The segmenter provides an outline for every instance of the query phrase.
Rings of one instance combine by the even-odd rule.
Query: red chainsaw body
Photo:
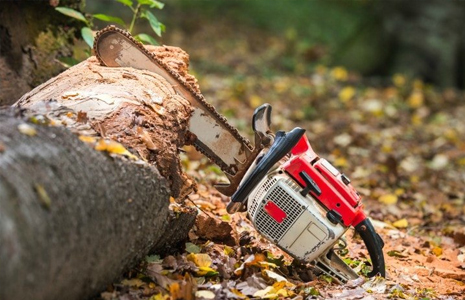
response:
[[[281,166],[296,182],[305,187],[305,183],[299,174],[303,171],[309,175],[321,190],[321,195],[311,192],[312,196],[316,199],[329,211],[337,212],[342,218],[342,223],[346,226],[355,226],[365,219],[366,219],[361,202],[361,197],[347,180],[343,182],[343,175],[325,159],[321,159],[313,150],[305,134],[292,150],[290,159]]]

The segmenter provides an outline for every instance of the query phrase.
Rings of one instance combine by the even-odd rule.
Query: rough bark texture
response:
[[[174,217],[169,211],[169,191],[165,180],[154,167],[147,164],[139,165],[95,151],[66,129],[30,124],[38,133],[33,136],[23,134],[17,127],[25,121],[3,115],[0,119],[0,257],[2,268],[0,275],[0,299],[84,299],[102,290],[147,254],[151,248],[164,249],[166,243],[172,245],[185,237],[195,218],[195,213],[183,213]],[[178,234],[166,239],[165,233],[175,230]]]
[[[175,213],[168,209],[170,196],[176,197],[188,193],[195,185],[182,171],[178,153],[184,142],[191,110],[189,103],[177,94],[164,79],[153,73],[126,68],[108,68],[98,65],[95,58],[91,58],[43,84],[21,98],[15,105],[15,112],[22,112],[23,120],[5,116],[0,116],[0,259],[2,267],[0,274],[0,299],[84,299],[102,290],[152,249],[158,252],[168,252],[186,237],[195,220],[195,211],[185,208]],[[164,47],[157,49],[181,75],[187,76],[187,55],[179,49]],[[92,148],[109,143],[119,142],[141,159],[136,161],[109,156]],[[120,156],[117,151],[105,149],[114,156]],[[36,122],[24,125],[26,119]],[[48,125],[33,125],[41,121]],[[196,79],[190,78],[194,86]]]

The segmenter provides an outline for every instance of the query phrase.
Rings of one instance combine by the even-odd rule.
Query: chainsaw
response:
[[[320,271],[342,284],[359,276],[336,254],[337,250],[347,246],[342,236],[351,226],[360,235],[366,246],[371,260],[372,269],[366,276],[371,277],[378,275],[385,277],[385,263],[382,249],[384,245],[382,239],[376,232],[371,222],[364,213],[361,198],[346,175],[341,173],[325,159],[318,156],[313,150],[302,128],[295,128],[289,132],[279,131],[275,133],[270,129],[272,106],[265,104],[256,109],[253,115],[252,123],[255,139],[253,146],[187,82],[160,59],[132,37],[129,33],[114,26],[110,26],[97,33],[94,43],[94,53],[102,65],[110,67],[130,67],[154,72],[170,83],[177,94],[189,101],[194,110],[189,123],[190,139],[195,148],[219,166],[229,180],[229,184],[221,184],[214,186],[223,194],[232,197],[227,207],[229,213],[245,211],[259,233],[275,243],[280,248],[298,260],[309,262]]]

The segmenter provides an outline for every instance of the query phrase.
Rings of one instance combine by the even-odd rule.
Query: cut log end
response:
[[[172,196],[176,198],[186,195],[195,188],[194,182],[182,170],[178,152],[186,142],[188,122],[192,109],[188,101],[176,94],[173,88],[161,77],[151,72],[129,68],[110,68],[99,65],[96,57],[92,57],[38,87],[21,98],[16,105],[38,114],[42,114],[66,126],[82,135],[95,135],[114,140],[121,143],[139,156],[143,160],[156,165],[161,174],[168,179]],[[198,90],[195,78],[187,73],[188,67],[188,55],[177,47],[150,47],[154,52]]]

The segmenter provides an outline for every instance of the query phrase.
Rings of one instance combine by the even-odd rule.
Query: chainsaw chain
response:
[[[213,114],[215,118],[219,120],[228,130],[234,137],[251,150],[253,148],[249,140],[240,135],[237,129],[228,123],[227,119],[216,111],[214,107],[209,103],[206,100],[202,94],[194,90],[190,84],[178,73],[173,70],[164,62],[153,53],[149,52],[142,43],[138,41],[128,32],[113,25],[110,25],[101,30],[96,33],[95,40],[98,40],[99,36],[110,31],[116,31],[128,38],[134,45],[156,63],[162,67],[169,73],[187,90],[191,93],[194,97],[203,107],[206,110]],[[194,142],[194,147],[211,161],[216,164],[225,172],[229,174],[234,175],[236,171],[232,166],[228,166],[221,161],[216,161],[216,159],[210,155],[202,148]],[[96,47],[96,43],[94,42],[93,50],[96,57],[101,65],[105,66],[105,64],[98,54]]]

